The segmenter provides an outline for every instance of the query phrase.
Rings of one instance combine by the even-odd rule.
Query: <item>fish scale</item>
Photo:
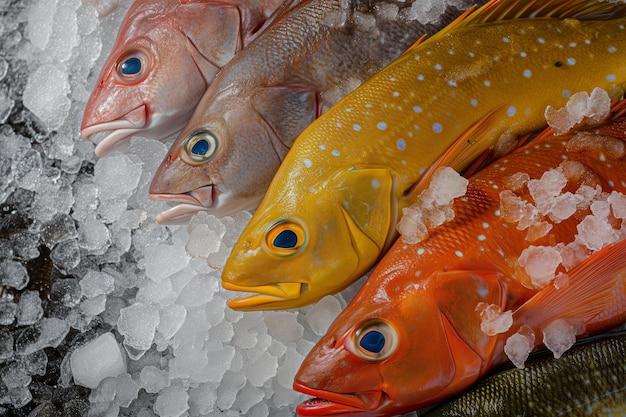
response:
[[[543,358],[528,364],[524,370],[506,370],[488,377],[466,393],[453,400],[422,415],[429,417],[469,417],[479,415],[484,417],[508,415],[525,416],[555,415],[570,416],[617,416],[625,414],[624,389],[626,385],[626,337],[621,333],[619,336],[607,336],[602,340],[590,342],[571,350],[558,360]]]
[[[456,149],[445,157],[445,164],[460,171],[487,149],[494,146],[503,134],[517,136],[545,126],[544,112],[547,105],[562,107],[570,94],[599,87],[609,90],[626,82],[626,68],[619,52],[626,49],[625,22],[626,5],[582,1],[518,2],[505,0],[491,2],[473,14],[452,24],[431,38],[415,46],[338,103],[302,133],[278,170],[262,202],[236,244],[223,271],[223,287],[233,290],[253,292],[259,294],[228,302],[234,309],[276,309],[302,306],[343,289],[370,269],[396,238],[395,225],[403,208],[412,203],[418,191],[422,173],[454,143]],[[278,227],[303,229],[303,241],[286,256],[283,250],[275,250],[267,240]],[[607,14],[615,19],[603,20],[581,20]],[[456,140],[467,135],[467,143]]]

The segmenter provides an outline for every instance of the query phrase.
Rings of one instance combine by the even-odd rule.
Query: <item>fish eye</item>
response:
[[[213,157],[217,150],[217,146],[218,142],[216,137],[209,131],[197,131],[186,138],[182,147],[181,158],[187,163],[191,165],[198,165],[207,162]]]
[[[361,358],[370,361],[379,361],[388,357],[396,350],[398,342],[397,332],[394,327],[385,321],[378,319],[367,321],[357,328],[349,342],[348,349]]]
[[[265,241],[265,248],[270,251],[270,253],[282,256],[286,256],[291,255],[297,252],[303,247],[306,242],[306,231],[300,222],[292,219],[286,219],[278,222],[273,225],[266,234]]]
[[[123,55],[119,60],[116,66],[117,76],[123,81],[131,83],[142,80],[148,73],[149,60],[147,55],[140,51],[135,50]]]

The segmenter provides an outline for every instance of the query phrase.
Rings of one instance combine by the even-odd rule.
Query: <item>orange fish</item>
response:
[[[136,0],[125,17],[112,50],[105,63],[86,106],[81,127],[81,135],[87,139],[100,132],[111,131],[97,146],[96,154],[101,157],[121,142],[135,134],[158,139],[165,139],[183,128],[206,89],[222,66],[254,38],[273,12],[282,4],[282,0],[227,0],[219,2],[196,0]]]
[[[360,291],[305,359],[295,378],[294,389],[316,397],[302,403],[295,409],[299,415],[348,415],[389,416],[429,406],[463,390],[509,357],[521,367],[528,352],[543,343],[560,355],[570,338],[607,330],[625,320],[626,228],[626,183],[621,175],[626,169],[626,117],[602,127],[571,132],[560,136],[544,135],[470,177],[465,195],[453,200],[454,219],[428,230],[427,238],[413,245],[400,238],[372,273]],[[566,330],[567,338],[553,338],[557,327]],[[486,320],[491,313],[498,321]]]

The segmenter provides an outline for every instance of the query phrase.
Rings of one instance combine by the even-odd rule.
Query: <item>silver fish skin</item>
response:
[[[218,216],[230,215],[240,210],[253,209],[258,205],[279,165],[300,133],[325,110],[400,55],[423,35],[433,34],[461,14],[462,10],[449,6],[435,23],[421,23],[415,9],[421,0],[312,0],[302,2],[276,18],[257,38],[222,69],[199,103],[188,124],[175,141],[155,175],[150,188],[151,199],[182,203],[162,213],[156,220],[161,223],[183,222],[201,209]]]
[[[426,417],[441,417],[560,416],[567,417],[598,416],[622,416],[626,414],[626,334],[622,332],[616,336],[605,336],[574,347],[558,359],[546,356],[527,363],[524,369],[510,369],[491,375],[460,396],[419,415]]]

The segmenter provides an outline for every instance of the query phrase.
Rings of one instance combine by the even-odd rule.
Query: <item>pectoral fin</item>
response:
[[[500,106],[485,115],[480,119],[474,123],[459,136],[435,162],[430,166],[413,186],[403,194],[410,201],[414,201],[417,196],[429,185],[433,175],[438,168],[446,166],[452,168],[458,172],[462,172],[466,168],[477,158],[496,143],[499,137],[494,137],[492,128],[495,123],[506,111],[506,106]]]
[[[600,314],[607,311],[609,306],[619,302],[624,292],[626,268],[626,240],[613,244],[594,254],[568,272],[569,283],[567,287],[558,289],[552,285],[547,286],[520,307],[514,314],[515,320],[529,325],[534,328],[560,318],[567,318],[574,319],[587,323]],[[625,306],[620,304],[621,310],[625,310]],[[626,312],[622,312],[621,317],[625,316]]]
[[[395,223],[396,209],[394,194],[394,181],[388,169],[382,168],[355,168],[342,172],[334,179],[340,198],[338,202],[341,206],[352,234],[353,240],[357,245],[366,238],[374,244],[377,252],[381,253],[388,245],[395,235],[392,236],[393,227]]]
[[[319,98],[317,91],[301,86],[286,86],[278,85],[264,88],[253,94],[251,101],[254,108],[275,134],[271,135],[274,147],[282,158],[291,147],[294,141],[305,128],[316,119],[318,115]]]

